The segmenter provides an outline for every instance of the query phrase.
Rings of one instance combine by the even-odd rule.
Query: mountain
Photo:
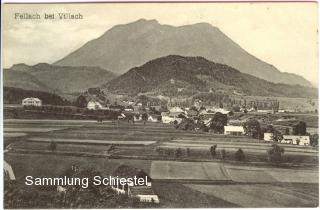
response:
[[[83,66],[79,67],[61,66],[52,65],[45,63],[40,63],[33,66],[29,66],[25,64],[18,64],[14,65],[9,69],[4,69],[4,86],[9,87],[13,87],[22,88],[28,90],[36,90],[60,93],[68,93],[81,92],[86,90],[90,87],[97,87],[107,82],[116,76],[112,73],[99,67],[87,67]]]
[[[273,66],[260,60],[247,52],[217,28],[207,23],[201,23],[176,27],[168,25],[161,25],[155,20],[146,20],[142,19],[135,22],[127,24],[115,26],[96,39],[90,41],[81,47],[55,63],[55,65],[76,66],[98,66],[112,71],[117,74],[121,74],[134,67],[142,65],[148,61],[156,58],[174,54],[185,56],[200,56],[217,63],[225,64],[245,73],[276,83],[295,84],[306,86],[311,86],[311,83],[302,77],[294,74],[281,72]]]
[[[140,93],[152,93],[155,95],[164,95],[168,96],[173,95],[190,95],[202,92],[219,91],[230,94],[236,94],[260,96],[272,96],[295,97],[317,97],[317,89],[313,88],[296,85],[276,84],[241,72],[224,64],[215,63],[202,57],[186,57],[174,55],[163,57],[150,61],[139,67],[132,68],[126,73],[112,80],[103,86],[107,90],[121,94],[127,94],[134,95]]]

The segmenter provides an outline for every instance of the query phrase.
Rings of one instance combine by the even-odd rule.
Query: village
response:
[[[145,124],[148,122],[157,123],[172,124],[176,129],[187,130],[191,130],[201,132],[211,132],[223,135],[248,136],[268,142],[275,142],[283,144],[291,144],[305,146],[311,145],[315,146],[318,144],[317,133],[315,130],[308,130],[306,122],[297,120],[294,116],[295,111],[291,109],[284,110],[280,110],[274,107],[269,107],[261,109],[257,107],[235,106],[230,109],[225,109],[220,104],[220,107],[202,105],[202,100],[196,100],[191,107],[185,107],[161,105],[151,105],[147,102],[128,100],[119,100],[113,104],[102,105],[101,101],[94,99],[88,101],[84,109],[87,114],[92,116],[99,122],[103,122],[103,120],[108,120],[125,121],[129,123],[143,122]],[[39,98],[30,97],[22,100],[21,104],[25,109],[38,110],[43,111],[42,107],[46,107]],[[46,106],[54,112],[62,112],[58,110],[68,109],[62,113],[82,112],[78,108],[72,107]],[[109,113],[113,113],[111,118]]]

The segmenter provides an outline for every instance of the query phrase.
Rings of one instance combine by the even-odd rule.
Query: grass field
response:
[[[285,149],[284,161],[289,163],[302,164],[298,167],[282,168],[272,166],[266,162],[266,151],[270,146],[270,144],[245,137],[234,137],[205,133],[183,131],[174,129],[172,126],[159,123],[148,123],[145,127],[142,123],[130,124],[123,122],[119,124],[111,122],[78,121],[72,120],[61,121],[55,120],[6,120],[4,124],[5,132],[4,137],[5,145],[10,144],[9,152],[5,153],[5,160],[11,164],[18,180],[23,183],[25,176],[30,175],[37,177],[55,177],[60,175],[74,164],[84,168],[93,168],[100,171],[105,176],[109,176],[120,164],[126,164],[142,169],[154,179],[154,190],[159,196],[162,207],[180,208],[187,207],[287,207],[308,207],[317,205],[318,169],[316,165],[318,161],[318,152],[317,148],[288,145],[282,145]],[[78,152],[94,154],[106,154],[110,144],[116,145],[109,158],[101,158],[90,156],[76,156],[72,154]],[[239,164],[232,161],[234,152],[238,148],[243,148],[247,159]],[[213,144],[217,144],[217,156],[213,160],[208,150]],[[160,154],[155,150],[159,148],[171,148],[171,154]],[[177,159],[173,154],[175,148],[183,148],[183,155]],[[52,140],[57,142],[56,152],[51,152],[48,148]],[[219,160],[221,148],[227,151],[227,160]],[[252,166],[251,161],[259,161],[261,166]],[[190,148],[190,155],[186,156],[186,148]],[[70,155],[62,155],[58,152],[70,152]],[[306,162],[315,166],[305,166]],[[201,185],[199,181],[204,181]]]
[[[298,185],[296,185],[293,189],[283,185],[265,184],[255,184],[247,185],[249,184],[239,185],[204,185],[188,184],[184,185],[205,194],[214,196],[214,197],[242,207],[252,207],[256,208],[269,207],[318,207],[318,193],[311,192],[318,188],[317,184],[308,185],[309,189],[304,188]]]

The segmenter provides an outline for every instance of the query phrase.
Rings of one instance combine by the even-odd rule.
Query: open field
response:
[[[188,184],[184,185],[205,194],[214,196],[214,197],[242,207],[255,207],[253,208],[272,207],[318,207],[318,193],[314,192],[319,187],[315,184],[311,185],[309,184],[307,189],[300,186],[296,185],[294,189],[289,189],[285,186],[269,184],[237,185],[204,185]]]
[[[159,157],[160,159],[173,158],[174,149],[180,148],[184,150],[184,154],[182,158],[201,159],[211,159],[209,148],[216,143],[219,157],[219,151],[223,149],[226,151],[227,155],[226,159],[232,159],[233,155],[237,149],[241,148],[245,153],[247,161],[266,161],[266,151],[270,148],[271,144],[260,140],[248,138],[244,136],[240,137],[228,136],[202,132],[198,132],[186,131],[174,129],[171,125],[167,125],[160,123],[148,123],[144,126],[141,122],[133,124],[122,121],[118,123],[107,121],[102,123],[98,123],[93,121],[57,120],[5,120],[4,124],[5,138],[5,145],[14,142],[11,146],[13,149],[41,151],[48,150],[48,146],[52,140],[57,143],[57,150],[61,151],[97,153],[105,154],[107,148],[101,147],[103,145],[108,145],[112,144],[118,146],[113,150],[113,155],[132,156],[138,156],[142,158]],[[285,160],[288,162],[300,163],[305,162],[317,164],[318,156],[318,149],[312,147],[281,144],[285,151]],[[171,149],[171,155],[163,155],[156,152],[156,148]],[[188,147],[191,153],[191,157],[186,157],[185,151]]]
[[[51,142],[52,140],[57,143],[63,143],[84,144],[88,144],[107,145],[149,145],[155,143],[156,141],[119,141],[113,140],[115,141],[109,140],[97,140],[87,139],[83,140],[75,139],[61,139],[43,138],[38,138],[34,137],[36,138],[30,138],[26,139],[29,141],[36,142]]]
[[[69,120],[65,121],[49,120],[9,120],[4,123],[5,130],[4,143],[11,146],[5,154],[5,160],[11,164],[19,183],[23,185],[25,177],[29,175],[36,177],[58,177],[73,165],[77,165],[81,168],[98,170],[104,176],[109,176],[119,165],[124,164],[143,169],[154,180],[153,187],[160,200],[160,207],[165,208],[202,207],[206,208],[223,207],[310,207],[318,206],[318,148],[281,144],[285,149],[284,162],[298,164],[298,166],[275,167],[267,162],[266,151],[272,144],[246,137],[237,137],[195,132],[176,130],[172,126],[159,123],[148,123],[144,127],[143,123],[130,124],[123,122],[118,123],[108,122],[99,123],[92,121],[79,121]],[[234,153],[237,148],[242,148],[246,156],[245,161],[237,163],[233,158]],[[213,160],[208,148],[217,143],[217,156]],[[159,154],[157,148],[170,148],[170,154]],[[50,151],[49,146],[52,139],[57,143],[56,151]],[[173,155],[176,148],[182,148],[182,156],[178,158]],[[221,149],[226,149],[226,160],[219,159]],[[116,145],[110,153],[108,145]],[[186,148],[190,148],[190,154],[186,156]],[[99,157],[90,154],[102,154]]]
[[[102,176],[109,176],[120,164],[125,164],[140,168],[147,172],[155,182],[153,184],[155,193],[159,195],[161,207],[181,208],[186,207],[259,207],[312,207],[318,205],[318,196],[317,169],[287,169],[241,166],[229,164],[207,163],[182,162],[168,161],[161,162],[157,161],[126,159],[114,159],[83,157],[61,156],[55,155],[23,154],[6,153],[5,160],[11,164],[18,180],[21,184],[24,182],[25,176],[30,175],[34,177],[55,177],[62,174],[73,165],[77,165],[81,168],[93,168],[101,172]],[[227,183],[213,182],[226,178],[226,172],[233,181]],[[208,179],[212,181],[199,184],[199,178]],[[297,180],[288,180],[288,177],[297,177]],[[169,170],[165,169],[169,166]],[[221,167],[224,168],[222,172]],[[163,175],[167,177],[160,177]]]
[[[199,180],[226,181],[231,179],[226,172],[222,164],[216,163],[209,163],[187,162],[163,161],[153,161],[151,168],[151,177],[155,179],[166,179],[173,180],[171,179],[184,180]]]

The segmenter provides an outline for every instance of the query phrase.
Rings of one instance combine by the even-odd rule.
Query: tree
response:
[[[235,153],[234,155],[235,159],[235,160],[239,161],[243,161],[245,159],[245,155],[242,149],[240,147]]]
[[[57,148],[57,143],[55,141],[51,140],[50,145],[49,143],[48,149],[52,151],[52,152],[56,150]]]
[[[210,147],[210,153],[213,158],[216,156],[216,151],[217,145],[216,144]]]
[[[143,113],[142,115],[142,119],[144,123],[144,125],[145,125],[148,119],[148,114],[147,113]]]
[[[310,145],[314,147],[317,146],[318,146],[318,141],[319,135],[318,134],[314,134],[310,136]]]
[[[261,132],[260,123],[258,121],[254,119],[251,119],[244,124],[244,129],[247,135],[251,136],[253,138],[259,138],[261,134],[259,133]]]
[[[238,105],[233,105],[232,110],[234,112],[240,112],[240,106]]]
[[[227,150],[223,149],[220,151],[221,155],[221,159],[223,159],[223,161],[226,157],[226,151]]]
[[[179,158],[182,154],[182,150],[179,148],[176,149],[174,154],[176,158]]]
[[[80,95],[76,100],[74,103],[74,105],[81,108],[85,108],[87,105],[87,101],[85,97],[86,96]]]
[[[283,150],[285,149],[276,144],[273,144],[271,149],[267,150],[268,158],[270,162],[278,163],[282,161],[282,158],[285,150]]]
[[[293,127],[293,135],[306,135],[306,123],[302,121],[300,121],[295,125]]]
[[[187,157],[191,156],[190,155],[190,149],[188,148],[187,147],[186,152]]]
[[[210,129],[211,129],[216,133],[223,133],[224,131],[224,126],[228,124],[227,123],[228,119],[226,114],[223,114],[219,112],[217,112],[213,117],[210,124]]]

